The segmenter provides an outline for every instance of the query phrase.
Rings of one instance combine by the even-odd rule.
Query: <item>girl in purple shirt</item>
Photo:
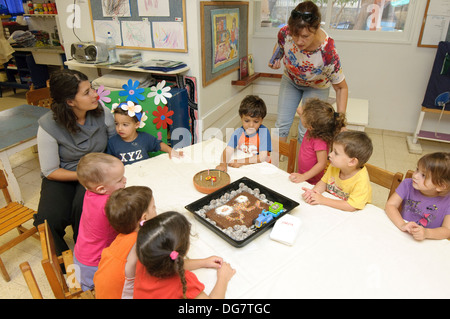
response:
[[[400,184],[395,193],[391,196],[386,204],[385,210],[388,216],[394,224],[401,230],[410,233],[415,240],[434,239],[441,239],[450,238],[450,153],[438,152],[423,156],[418,162],[417,168],[411,179],[407,178]]]

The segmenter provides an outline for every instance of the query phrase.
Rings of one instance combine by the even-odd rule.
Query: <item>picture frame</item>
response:
[[[249,7],[248,2],[230,1],[200,1],[201,32],[202,62],[202,83],[204,87],[225,76],[240,68],[240,59],[248,56],[248,21]]]
[[[248,57],[248,76],[252,76],[255,73],[254,68],[254,63],[253,54],[249,54]]]
[[[239,79],[241,80],[247,77],[248,77],[249,73],[247,72],[249,71],[248,66],[248,56],[247,56],[240,58],[239,75]]]

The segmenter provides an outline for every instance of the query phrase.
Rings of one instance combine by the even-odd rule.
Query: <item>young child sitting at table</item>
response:
[[[99,264],[93,280],[95,285],[96,298],[101,299],[131,299],[133,295],[134,281],[137,257],[135,249],[135,245],[138,231],[140,227],[140,223],[156,216],[156,209],[152,191],[149,187],[143,186],[131,186],[116,191],[112,194],[107,203],[105,209],[106,215],[111,226],[119,233],[111,245],[103,250]]]
[[[178,158],[182,156],[183,152],[177,152],[165,143],[148,133],[136,130],[142,126],[144,113],[141,106],[135,104],[131,101],[112,104],[112,111],[114,115],[116,130],[117,134],[113,136],[108,140],[107,153],[117,157],[126,165],[135,163],[135,162],[149,158],[148,152],[153,152],[162,151],[168,153],[170,159],[173,156]]]
[[[369,159],[373,150],[372,142],[365,132],[349,131],[345,131],[338,134],[333,142],[333,148],[329,155],[330,164],[325,174],[322,178],[312,189],[302,188],[305,191],[302,196],[307,203],[315,205],[320,204],[346,211],[354,211],[365,208],[366,203],[370,203],[372,195],[372,191],[368,173],[364,165]],[[322,195],[325,190],[330,193],[339,198],[337,199],[329,198]]]
[[[336,135],[345,127],[346,121],[344,113],[337,113],[330,104],[317,98],[312,98],[307,100],[303,107],[296,110],[299,113],[302,124],[307,130],[301,144],[298,156],[298,173],[293,173],[288,177],[292,182],[297,183],[306,181],[311,184],[315,185],[321,179],[325,172],[327,164],[329,149]]]
[[[77,167],[77,174],[79,182],[86,188],[83,204],[83,209],[81,217],[78,236],[74,249],[74,263],[78,266],[76,270],[77,280],[78,278],[83,291],[94,288],[93,278],[98,266],[103,249],[111,244],[118,234],[111,226],[106,216],[104,211],[106,203],[111,194],[116,190],[125,187],[126,181],[124,174],[124,166],[122,162],[113,156],[105,153],[90,153],[85,155],[81,158]]]
[[[425,155],[419,159],[416,170],[411,178],[404,179],[386,203],[385,210],[387,215],[395,225],[402,231],[407,232],[412,235],[414,239],[421,241],[427,238],[432,239],[441,239],[450,238],[450,153],[438,152]],[[398,208],[402,205],[401,212]]]
[[[136,247],[138,258],[135,281],[134,294],[134,299],[177,299],[186,298],[190,299],[199,298],[224,298],[229,281],[235,273],[231,266],[220,258],[215,256],[205,259],[204,267],[217,269],[217,281],[209,296],[203,291],[205,287],[188,268],[193,269],[186,265],[185,258],[190,245],[190,230],[191,226],[187,219],[182,214],[175,212],[165,212],[145,222],[138,232]]]
[[[245,165],[264,162],[269,159],[269,154],[271,150],[271,139],[269,129],[262,124],[263,120],[267,113],[267,109],[263,100],[257,96],[253,95],[247,95],[241,102],[239,110],[239,114],[241,118],[242,126],[234,131],[227,146],[223,152],[221,159],[221,163],[215,168],[227,172],[227,166],[238,168]],[[230,160],[236,148],[252,156],[241,159]]]

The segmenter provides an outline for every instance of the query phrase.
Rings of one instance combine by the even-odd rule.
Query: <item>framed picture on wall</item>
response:
[[[248,47],[248,2],[222,1],[202,1],[200,4],[201,28],[202,64],[203,85],[204,87],[226,75],[240,68],[240,58],[247,57]]]

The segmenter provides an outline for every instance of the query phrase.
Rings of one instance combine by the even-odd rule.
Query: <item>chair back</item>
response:
[[[9,192],[7,188],[8,184],[6,177],[3,171],[4,170],[0,170],[0,188],[2,191],[7,205],[8,204],[12,202],[11,197]]]
[[[291,139],[289,143],[279,141],[279,154],[288,157],[288,161],[287,170],[288,173],[293,173],[295,169],[297,150],[297,140],[295,139]]]
[[[29,104],[42,107],[50,108],[51,106],[52,101],[53,101],[50,95],[50,89],[49,87],[46,87],[38,89],[33,89],[31,88],[26,94],[27,105],[28,104]]]
[[[403,179],[403,174],[399,172],[395,173],[391,172],[368,163],[366,163],[365,166],[368,171],[370,180],[372,182],[388,189],[389,189],[389,193],[388,198],[394,193],[396,189]]]
[[[412,170],[408,170],[405,175],[405,179],[408,178],[412,178],[412,177],[414,173],[414,171]]]

